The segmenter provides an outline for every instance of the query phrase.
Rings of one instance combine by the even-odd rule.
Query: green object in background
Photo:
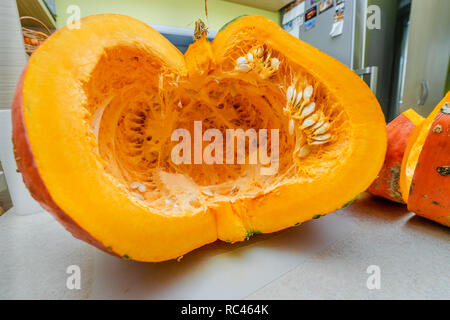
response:
[[[450,91],[450,58],[449,56],[449,61],[447,75],[445,88],[443,94],[443,98],[446,94],[446,93]]]
[[[219,29],[219,32],[225,29],[231,24],[235,21],[243,17],[248,16],[246,15],[243,15],[239,16],[235,18],[228,22]]]
[[[62,27],[66,24],[72,13],[67,13],[69,6],[79,6],[82,17],[93,14],[110,13],[114,13],[128,15],[136,18],[148,24],[193,29],[196,20],[200,18],[207,23],[210,30],[215,31],[219,30],[223,25],[239,16],[255,14],[264,16],[280,24],[280,15],[278,11],[269,11],[230,2],[218,0],[208,0],[208,20],[205,16],[204,0],[153,0],[149,1],[135,0],[99,0],[95,1],[89,0],[56,0],[57,22],[58,29]]]

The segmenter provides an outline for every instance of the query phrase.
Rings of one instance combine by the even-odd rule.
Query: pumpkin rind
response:
[[[337,210],[367,188],[382,166],[386,149],[386,137],[384,117],[376,99],[362,80],[349,69],[329,56],[289,35],[268,19],[256,15],[240,18],[218,34],[211,44],[203,37],[192,46],[184,56],[163,37],[149,26],[126,16],[107,14],[83,18],[80,30],[61,29],[49,38],[32,56],[17,91],[13,109],[14,145],[24,180],[35,198],[77,237],[124,258],[142,261],[162,261],[179,257],[194,249],[218,239],[229,242],[242,241],[252,234],[274,232]],[[297,70],[315,85],[313,98],[324,102],[319,108],[329,108],[329,114],[342,115],[342,135],[335,127],[336,139],[329,142],[326,134],[314,137],[320,144],[316,150],[330,156],[339,155],[326,162],[311,162],[311,168],[319,172],[311,180],[298,175],[256,195],[250,193],[234,199],[212,195],[203,188],[205,195],[201,195],[204,206],[185,211],[171,207],[170,201],[161,207],[146,198],[156,195],[150,191],[135,196],[135,186],[140,190],[141,184],[134,180],[133,171],[125,172],[132,180],[120,176],[118,168],[128,163],[120,152],[128,152],[127,145],[119,145],[112,151],[110,142],[127,136],[120,136],[120,108],[135,102],[137,96],[168,90],[162,97],[167,101],[177,95],[190,94],[191,100],[198,98],[208,76],[215,72],[231,79],[222,86],[236,96],[232,87],[239,82],[239,89],[258,92],[249,98],[262,100],[257,81],[260,74],[244,73],[228,68],[235,60],[233,55],[240,52],[240,45],[252,42],[266,45],[284,63]],[[260,75],[280,99],[279,105],[284,104],[288,84],[274,84],[271,77],[278,67],[272,57],[275,67]],[[115,107],[90,109],[92,101],[102,103],[95,100],[103,91],[111,93],[120,92],[119,98],[113,96],[106,105]],[[170,128],[170,120],[152,122],[151,132],[157,134]],[[182,182],[169,186],[187,189],[184,183],[198,177],[183,176]],[[133,110],[135,124],[144,122],[139,110]],[[172,86],[160,80],[162,72],[177,84]],[[158,85],[157,89],[141,86],[137,79]],[[186,95],[170,108],[175,110],[185,103]],[[209,167],[201,167],[195,172],[211,172]],[[100,78],[109,72],[119,72],[106,79]],[[282,129],[286,131],[288,120],[283,118]],[[156,143],[152,137],[146,137],[145,143]],[[131,78],[133,72],[140,72],[140,78]],[[186,87],[178,86],[178,76]],[[101,122],[98,128],[97,115]]]
[[[424,119],[424,118],[417,114],[413,109],[409,109],[396,118],[387,125],[388,149],[387,149],[385,162],[377,178],[368,189],[371,194],[385,198],[392,201],[404,204],[404,202],[400,190],[400,176],[401,166],[405,150],[409,139],[414,130]]]
[[[13,131],[12,140],[15,147],[14,151],[17,167],[23,178],[25,184],[33,198],[46,210],[52,213],[54,216],[74,237],[86,242],[111,255],[117,255],[84,230],[68,215],[54,202],[39,174],[37,167],[33,159],[32,151],[29,144],[24,123],[22,109],[23,111],[23,104],[22,93],[24,77],[27,69],[25,68],[20,77],[13,102],[12,107],[12,113]]]
[[[429,134],[430,130],[439,130],[439,128],[435,128],[431,129],[433,123],[435,119],[440,112],[445,103],[450,101],[450,91],[445,96],[425,120],[415,128],[411,135],[403,157],[400,178],[400,189],[404,202],[408,204],[408,200],[415,170],[424,144]]]
[[[433,220],[450,228],[450,160],[450,112],[446,113],[443,106],[431,126],[429,133],[424,144],[415,170],[408,202],[408,209],[423,217]]]

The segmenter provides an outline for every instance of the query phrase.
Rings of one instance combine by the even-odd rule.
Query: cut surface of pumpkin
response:
[[[386,134],[384,117],[376,99],[362,80],[341,63],[288,34],[268,19],[258,16],[248,16],[238,19],[218,34],[212,44],[203,36],[190,47],[184,56],[160,34],[140,21],[121,15],[97,15],[84,18],[78,31],[63,28],[50,37],[32,56],[18,86],[13,107],[14,141],[19,168],[32,195],[77,237],[118,256],[143,261],[161,261],[176,258],[194,249],[218,239],[229,242],[244,241],[249,234],[274,232],[339,209],[369,186],[382,166],[386,149]],[[225,136],[228,129],[279,131],[279,148],[276,173],[262,175],[261,164],[237,163],[202,163],[190,156],[191,163],[173,163],[172,153],[178,142],[172,139],[173,132],[181,128],[189,132],[194,145],[196,125],[201,122],[201,130],[216,129]],[[269,132],[266,146],[258,144],[257,149],[267,148],[272,155],[272,137]],[[203,141],[202,154],[206,152],[209,143]]]

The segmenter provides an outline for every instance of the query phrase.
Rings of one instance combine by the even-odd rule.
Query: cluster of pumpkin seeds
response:
[[[272,56],[271,51],[261,46],[252,48],[246,55],[237,58],[236,63],[236,70],[243,72],[248,72],[252,70],[258,73],[262,79],[266,79],[272,76],[279,68],[281,61],[277,58]]]
[[[322,111],[317,106],[315,102],[311,101],[314,89],[312,85],[307,85],[303,90],[290,85],[286,92],[286,105],[284,109],[285,114],[290,118],[289,123],[289,134],[293,135],[297,130],[301,130],[306,135],[306,142],[297,150],[297,156],[301,158],[310,154],[313,146],[323,145],[329,142],[331,138],[331,134],[328,132],[331,126],[329,121]]]

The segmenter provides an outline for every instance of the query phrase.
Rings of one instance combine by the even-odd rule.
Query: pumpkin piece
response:
[[[203,36],[189,48],[184,56],[160,34],[146,24],[126,16],[108,14],[85,17],[77,30],[62,28],[52,35],[31,57],[18,85],[13,105],[13,138],[19,168],[32,195],[75,236],[121,258],[143,261],[162,261],[179,257],[194,249],[218,239],[229,242],[243,241],[253,234],[274,232],[339,209],[370,185],[383,164],[386,148],[386,135],[384,117],[376,98],[361,79],[341,63],[287,33],[268,19],[258,16],[249,16],[238,19],[218,34],[212,44]],[[182,127],[195,137],[196,121],[201,121],[202,129],[216,128],[222,133],[229,129],[279,129],[279,157],[275,158],[278,170],[269,175],[262,174],[260,164],[179,163],[173,162],[171,154],[178,142],[171,139],[173,131]],[[265,146],[271,146],[271,134]],[[202,152],[209,144],[203,143]]]
[[[450,228],[450,102],[445,102],[432,124],[417,163],[412,182],[412,186],[408,202],[408,209],[417,214],[446,226]]]
[[[412,109],[408,109],[388,124],[386,128],[387,129],[388,147],[386,154],[386,158],[383,167],[377,177],[368,190],[371,194],[385,198],[398,203],[404,203],[400,190],[399,182],[400,178],[401,165],[406,147],[409,139],[414,130],[424,119]]]
[[[445,103],[450,101],[450,92],[448,92],[444,98],[440,102],[425,120],[415,128],[409,140],[403,157],[400,175],[400,192],[405,203],[408,203],[408,200],[414,174],[423,146],[436,117],[440,112]]]

